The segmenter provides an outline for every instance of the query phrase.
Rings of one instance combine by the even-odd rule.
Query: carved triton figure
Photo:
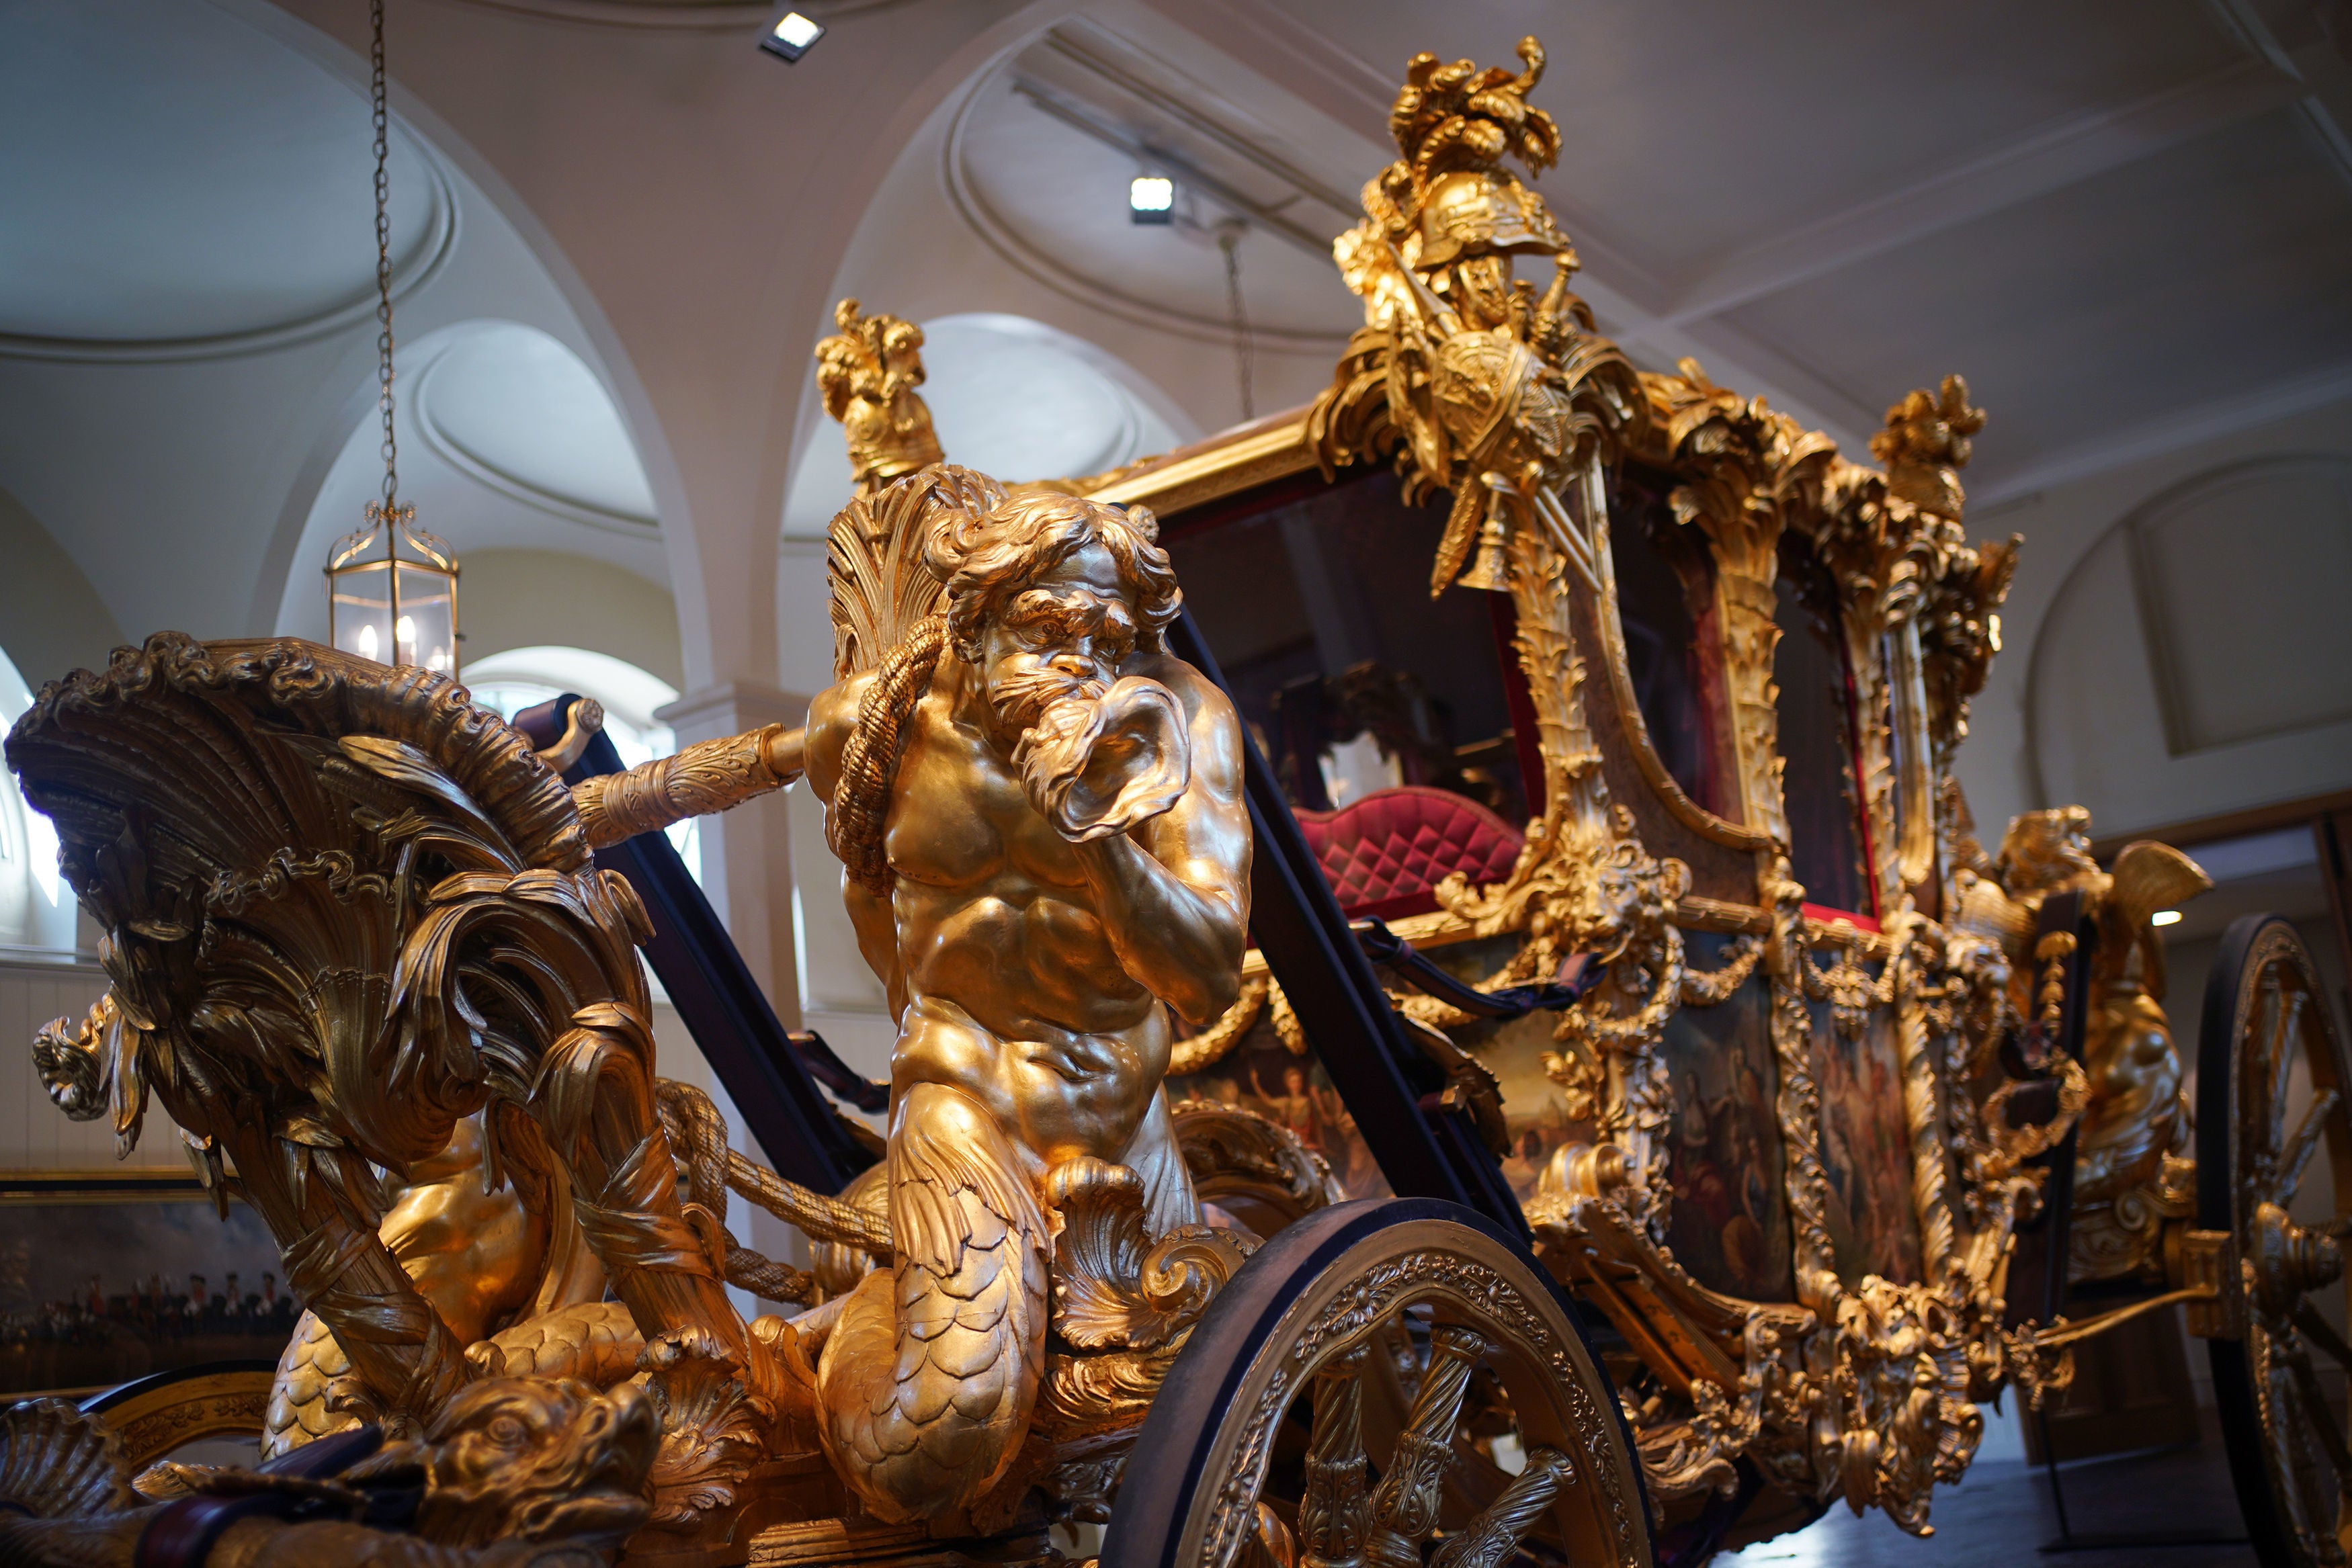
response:
[[[1029,1475],[1069,1458],[1117,1426],[1132,1427],[1202,1308],[1248,1245],[1206,1228],[1163,1092],[1175,1018],[1212,1026],[1239,997],[1250,857],[1237,716],[1223,694],[1163,644],[1182,601],[1149,512],[1075,498],[1065,486],[1007,486],[938,460],[919,397],[919,329],[845,301],[818,355],[849,436],[860,492],[830,528],[836,684],[814,701],[806,730],[770,729],[705,744],[575,790],[588,840],[602,844],[806,777],[827,808],[828,840],[845,862],[847,912],[898,1021],[886,1182],[895,1264],[794,1322],[782,1340],[830,1460],[874,1515],[898,1522],[1017,1500]],[[890,440],[858,408],[891,397]]]
[[[1161,1238],[1201,1218],[1160,1087],[1171,1051],[1168,1009],[1197,1025],[1215,1020],[1238,996],[1250,852],[1235,713],[1223,694],[1160,642],[1181,600],[1148,516],[1055,495],[1011,495],[961,475],[972,505],[942,504],[922,543],[922,562],[944,588],[944,608],[922,620],[876,670],[843,681],[814,702],[805,747],[810,780],[830,804],[828,834],[848,870],[845,896],[861,943],[899,1019],[888,1163],[897,1270],[870,1276],[804,1339],[824,1336],[816,1373],[827,1450],[871,1510],[891,1520],[928,1515],[973,1500],[999,1478],[1024,1434],[1042,1371],[1051,1239],[1045,1216],[1048,1176],[1086,1161],[1125,1166],[1140,1179],[1145,1232]]]
[[[1698,368],[1637,372],[1569,287],[1576,256],[1528,183],[1559,152],[1531,38],[1517,72],[1416,56],[1391,118],[1399,153],[1334,251],[1367,319],[1315,406],[1112,474],[1007,486],[944,462],[920,399],[919,328],[844,302],[817,357],[859,487],[829,529],[835,671],[809,716],[603,776],[594,703],[548,704],[506,725],[448,679],[289,640],[202,644],[169,632],[45,689],[5,748],[103,939],[109,996],[33,1050],[58,1105],[133,1143],[151,1101],[169,1113],[216,1198],[257,1211],[307,1312],[269,1389],[262,1469],[155,1463],[202,1422],[257,1416],[261,1395],[202,1375],[88,1412],[47,1400],[0,1412],[0,1563],[159,1562],[177,1525],[237,1511],[211,1563],[721,1563],[1048,1561],[1047,1522],[1104,1522],[1103,1565],[1645,1563],[1770,1534],[1837,1496],[1925,1535],[1933,1490],[1960,1478],[2004,1384],[2038,1406],[2087,1337],[2177,1304],[2210,1351],[2248,1531],[2264,1563],[2343,1563],[2352,1457],[2315,1357],[2352,1364],[2331,1312],[2352,1218],[2352,1062],[2291,925],[2249,916],[2223,936],[2200,1027],[2195,1161],[2152,916],[2208,885],[2185,855],[2141,842],[2098,864],[2080,807],[2026,813],[1986,855],[1950,768],[1992,653],[2017,543],[1968,543],[1959,473],[1984,417],[1956,376],[1891,408],[1870,467]],[[1251,859],[1235,711],[1164,639],[1181,602],[1147,500],[1193,538],[1297,505],[1304,475],[1393,462],[1408,501],[1451,494],[1429,583],[1507,592],[1537,815],[1512,861],[1436,879],[1412,940],[1455,943],[1450,979],[1372,930],[1379,974],[1288,959],[1241,985]],[[709,1096],[656,1075],[651,997],[635,947],[698,908],[639,847],[602,866],[592,852],[807,779],[823,797],[852,922],[897,1017],[886,1162],[817,1193],[735,1151]],[[1843,768],[1874,918],[1814,909],[1798,881],[1776,654],[1789,588],[1844,670]],[[1725,777],[1695,799],[1657,753],[1630,667],[1617,569],[1639,549],[1705,565]],[[1245,1047],[1360,1067],[1391,1042],[1396,1076],[1331,1077],[1398,1197],[1347,1204],[1319,1153],[1202,1071]],[[1513,1215],[1404,1190],[1453,1160],[1440,1134],[1507,1134],[1499,1068],[1548,1077],[1573,1128]],[[1751,1270],[1689,1166],[1745,1166],[1744,1225],[1777,1216],[1786,1260]],[[817,1244],[805,1273],[741,1247],[724,1223],[733,1193]],[[2065,1283],[2163,1287],[2083,1321],[2043,1320]],[[1669,1052],[1685,1009],[1718,1009],[1698,1066]],[[1261,926],[1335,919],[1270,883]],[[1604,1371],[1558,1286],[1622,1336]],[[1404,1014],[1410,1035],[1370,1030],[1331,998]],[[740,1321],[728,1288],[813,1311]],[[1551,1042],[1500,1025],[1552,1008]],[[1513,277],[1518,256],[1549,257],[1548,287]],[[1875,1239],[1834,1235],[1867,1197]],[[1171,1071],[1217,1097],[1167,1103]]]

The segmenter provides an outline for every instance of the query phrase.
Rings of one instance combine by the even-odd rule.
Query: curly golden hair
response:
[[[947,509],[925,543],[924,564],[945,586],[946,607],[922,622],[886,656],[861,703],[857,723],[845,746],[828,828],[829,841],[854,881],[878,894],[887,894],[893,881],[883,840],[898,763],[908,736],[907,718],[931,682],[945,653],[977,664],[986,626],[1004,604],[1068,557],[1092,543],[1111,555],[1146,648],[1163,647],[1162,631],[1181,612],[1181,596],[1167,556],[1156,544],[1156,521],[1142,507],[1123,508],[1061,494],[1032,492],[1012,496],[982,513]]]

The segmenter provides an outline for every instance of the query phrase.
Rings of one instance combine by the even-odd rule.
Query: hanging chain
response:
[[[388,132],[384,39],[384,0],[372,0],[372,120],[373,132],[375,232],[378,253],[376,274],[378,287],[380,411],[383,423],[382,455],[385,465],[381,507],[371,507],[389,529],[400,520],[396,497],[397,488],[394,384],[394,375],[387,167]]]
[[[1253,342],[1242,290],[1238,256],[1238,243],[1246,227],[1236,221],[1219,225],[1217,239],[1224,258],[1229,313],[1233,330],[1242,417],[1244,423],[1254,419],[1253,361]]]

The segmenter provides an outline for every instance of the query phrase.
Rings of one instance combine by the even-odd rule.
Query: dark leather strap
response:
[[[257,1492],[234,1497],[194,1496],[177,1500],[160,1508],[142,1531],[134,1556],[135,1568],[200,1568],[224,1532],[237,1520],[251,1517],[288,1517],[304,1501],[283,1493]],[[317,1479],[331,1478],[376,1452],[383,1441],[380,1427],[364,1425],[310,1442],[257,1467],[262,1473]]]
[[[880,1113],[889,1108],[889,1087],[865,1078],[839,1058],[821,1034],[812,1030],[791,1033],[788,1038],[803,1068],[835,1097],[867,1113]]]
[[[1502,1021],[1516,1019],[1537,1010],[1559,1010],[1575,1003],[1586,990],[1591,967],[1588,963],[1574,982],[1542,982],[1483,992],[1452,976],[1378,920],[1355,921],[1350,927],[1368,958],[1389,968],[1415,989],[1478,1018]]]

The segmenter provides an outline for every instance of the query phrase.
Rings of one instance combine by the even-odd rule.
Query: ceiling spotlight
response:
[[[1164,176],[1138,175],[1130,183],[1130,214],[1132,222],[1139,225],[1167,225],[1171,223],[1174,190],[1173,181]]]
[[[761,39],[759,47],[790,63],[797,62],[826,33],[824,26],[793,10],[786,10]]]
[[[2183,918],[2182,912],[2177,909],[2167,909],[2154,912],[2150,917],[2150,924],[2154,926],[2168,926],[2179,923]]]

